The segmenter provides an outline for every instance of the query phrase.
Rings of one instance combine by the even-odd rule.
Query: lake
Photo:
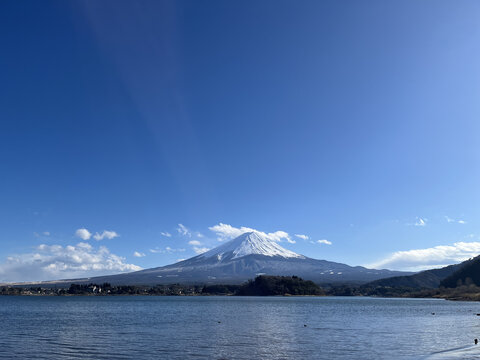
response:
[[[472,347],[474,338],[480,338],[480,303],[447,301],[430,299],[392,299],[349,297],[151,297],[144,296],[106,297],[32,297],[0,296],[0,358],[59,359],[368,359],[414,359],[419,358],[442,359],[480,359],[480,345]]]

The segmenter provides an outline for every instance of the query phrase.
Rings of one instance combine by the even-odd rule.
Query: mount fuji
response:
[[[369,269],[359,266],[353,267],[345,264],[309,258],[286,249],[260,232],[247,232],[209,251],[189,259],[166,266],[143,270],[130,273],[71,280],[65,280],[50,282],[57,285],[75,283],[101,283],[106,282],[119,285],[147,285],[176,283],[189,284],[206,284],[211,283],[238,284],[262,274],[270,275],[297,276],[320,283],[362,283],[388,277],[411,274],[405,272]]]

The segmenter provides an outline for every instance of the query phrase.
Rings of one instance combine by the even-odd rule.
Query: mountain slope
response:
[[[297,276],[320,283],[363,283],[381,278],[402,275],[407,273],[384,270],[373,270],[358,266],[354,267],[339,263],[309,258],[286,249],[260,232],[249,232],[242,235],[205,253],[171,265],[124,274],[98,277],[50,282],[50,284],[61,285],[67,285],[73,283],[99,283],[148,285],[175,283],[198,284],[213,283],[234,284],[241,283],[260,274],[270,275]]]
[[[420,289],[423,288],[438,288],[443,280],[451,275],[459,268],[461,264],[456,264],[454,265],[450,265],[443,268],[423,271],[412,275],[404,276],[398,276],[380,279],[380,280],[373,281],[364,285],[366,287],[399,287]]]
[[[468,285],[470,282],[480,287],[480,256],[475,257],[475,258],[465,261],[458,265],[454,272],[450,274],[441,281],[440,285],[448,288],[452,288],[456,287],[460,285]]]

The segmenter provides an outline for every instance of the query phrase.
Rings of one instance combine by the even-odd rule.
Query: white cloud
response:
[[[166,237],[171,237],[172,235],[168,232],[161,232],[160,234]]]
[[[50,232],[46,231],[45,230],[42,234],[45,236],[49,236],[52,234]]]
[[[447,216],[445,216],[446,221],[449,223],[453,223],[455,222],[461,224],[466,224],[466,221],[464,220],[456,220],[451,218]]]
[[[255,231],[254,229],[246,227],[236,228],[228,224],[218,223],[220,224],[209,227],[209,230],[215,232],[218,237],[219,242],[220,241],[232,239],[237,237],[244,233],[249,232]]]
[[[104,230],[101,234],[97,232],[93,236],[94,239],[98,241],[105,239],[103,238],[111,239],[115,238],[119,236],[119,234],[114,231],[112,231]],[[81,239],[84,240],[88,240],[92,237],[92,233],[85,228],[81,228],[76,230],[75,235]]]
[[[98,241],[105,239],[103,238],[112,239],[120,236],[114,231],[112,231],[104,230],[100,235],[98,232],[94,235],[93,236],[94,239]]]
[[[88,231],[88,230],[84,228],[79,228],[81,229],[77,229],[75,233],[76,236],[83,240],[89,240],[93,234]]]
[[[295,234],[296,237],[304,240],[308,240],[309,238],[309,236],[301,234]]]
[[[332,245],[332,242],[329,241],[325,239],[323,239],[315,241],[319,244]]]
[[[146,255],[146,254],[141,252],[135,251],[134,250],[133,256],[136,257],[145,257]]]
[[[197,231],[196,236],[200,238],[204,238],[204,235],[199,232],[198,233]]]
[[[203,244],[199,241],[197,240],[196,240],[192,240],[188,242],[190,245],[199,246]]]
[[[0,265],[0,281],[7,282],[52,280],[74,278],[88,277],[100,275],[104,275],[141,270],[139,266],[132,264],[125,263],[125,258],[110,253],[106,247],[102,246],[97,249],[87,243],[81,242],[74,246],[48,245],[43,244],[37,247],[34,252],[9,256],[6,261]]]
[[[209,248],[205,247],[195,247],[193,248],[196,254],[201,254],[206,252],[210,250]]]
[[[414,224],[415,226],[419,226],[423,227],[426,226],[427,219],[425,219],[417,217],[417,219],[415,223]]]
[[[403,270],[418,271],[435,267],[444,266],[451,264],[460,262],[476,256],[480,254],[480,242],[458,242],[451,245],[441,245],[430,248],[401,251],[397,251],[381,260],[365,266],[373,268],[386,268],[396,270]]]
[[[288,242],[291,243],[296,243],[296,241],[290,238],[289,234],[287,232],[281,231],[275,231],[277,232],[269,233],[262,233],[264,234],[272,240],[279,242],[281,242],[283,238],[284,239]]]
[[[179,234],[181,234],[183,236],[187,236],[191,237],[191,233],[188,228],[183,225],[184,224],[179,223],[178,226],[177,230]]]
[[[236,228],[228,224],[218,223],[220,224],[209,227],[209,230],[215,232],[218,237],[218,240],[221,241],[232,239],[237,237],[244,233],[249,232],[255,232],[259,233],[273,241],[281,242],[283,239],[290,243],[295,243],[295,240],[291,239],[288,233],[283,231],[278,231],[270,233],[266,233],[258,230],[247,227]]]

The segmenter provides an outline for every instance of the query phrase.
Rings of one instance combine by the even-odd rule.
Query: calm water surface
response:
[[[434,354],[431,358],[446,359],[480,359],[480,351],[471,346],[475,337],[480,338],[480,303],[419,299],[397,299],[317,297],[131,297],[26,297],[0,296],[0,358],[59,359],[405,359],[425,358],[436,352],[457,348],[461,349]]]

